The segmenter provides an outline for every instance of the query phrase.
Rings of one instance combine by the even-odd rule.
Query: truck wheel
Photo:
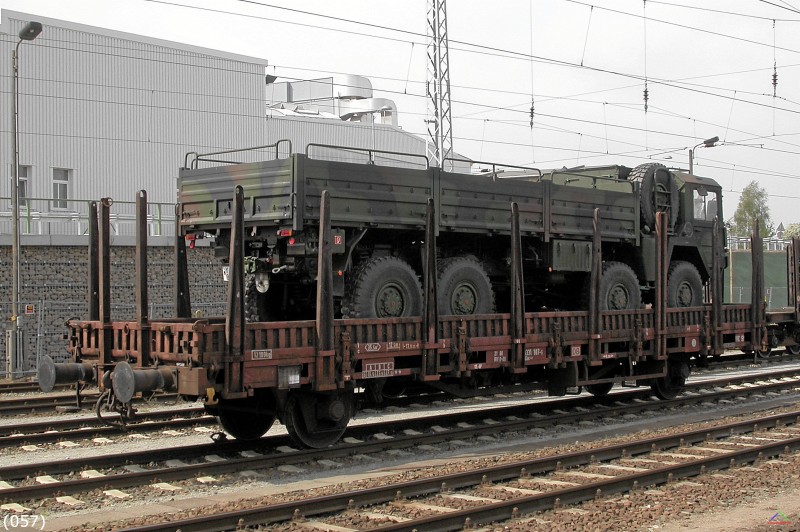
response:
[[[614,310],[637,309],[641,307],[641,292],[637,277],[632,269],[624,263],[618,262],[608,262],[604,266],[600,282],[599,299],[600,310]]]
[[[246,322],[257,322],[262,321],[262,317],[261,306],[263,294],[261,294],[256,290],[254,278],[254,274],[250,273],[245,275],[245,284],[244,282],[245,300],[244,309]]]
[[[419,316],[422,310],[422,288],[415,272],[404,260],[396,257],[375,257],[364,261],[357,267],[351,278],[342,308],[343,318],[389,318]]]
[[[667,307],[693,307],[702,305],[704,297],[703,284],[699,273],[693,264],[685,261],[676,261],[670,266],[668,274],[667,291]]]
[[[628,179],[640,181],[640,201],[641,217],[645,224],[654,229],[656,213],[669,209],[669,225],[673,227],[678,220],[680,196],[672,174],[662,163],[650,163],[634,167]]]
[[[466,315],[491,313],[495,311],[495,300],[490,280],[478,260],[472,257],[456,257],[443,260],[439,266],[437,285],[438,295],[437,303],[440,315]]]
[[[255,278],[254,274],[245,274],[245,321],[249,323],[254,322],[276,321],[279,319],[276,307],[271,306],[272,298],[276,297],[274,288],[270,291],[266,293],[259,292],[256,288]]]

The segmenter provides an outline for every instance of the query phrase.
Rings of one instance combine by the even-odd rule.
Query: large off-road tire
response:
[[[482,266],[476,258],[469,256],[444,259],[439,265],[437,285],[438,297],[437,304],[440,315],[467,315],[493,313],[495,309],[495,299],[490,280]]]
[[[666,209],[656,205],[655,192],[658,191],[664,200],[669,200],[669,225],[674,226],[678,220],[680,195],[672,173],[662,164],[656,163],[649,163],[634,167],[628,179],[640,182],[640,208],[642,221],[651,228],[655,228],[656,213]]]
[[[694,307],[703,305],[704,299],[704,292],[702,280],[698,271],[694,265],[685,261],[676,261],[669,267],[667,286],[667,307]]]
[[[249,273],[245,275],[245,318],[246,322],[256,322],[275,321],[279,319],[277,312],[277,308],[272,300],[275,296],[275,287],[265,293],[259,292],[256,288],[255,278],[254,274]]]
[[[244,293],[245,300],[244,304],[245,320],[247,322],[258,322],[264,319],[262,310],[264,306],[263,302],[264,294],[259,293],[255,288],[254,273],[245,274]]]
[[[342,315],[346,318],[388,318],[418,316],[422,313],[422,289],[418,278],[411,266],[402,259],[395,257],[375,257],[363,261],[358,265],[352,275],[347,287],[342,308]]]
[[[641,308],[641,291],[637,277],[633,270],[625,264],[620,262],[609,262],[604,265],[598,297],[600,310],[620,310]]]

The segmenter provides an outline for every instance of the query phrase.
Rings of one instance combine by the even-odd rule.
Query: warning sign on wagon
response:
[[[33,304],[27,304],[26,303],[24,312],[26,315],[30,315],[35,313],[35,305]]]

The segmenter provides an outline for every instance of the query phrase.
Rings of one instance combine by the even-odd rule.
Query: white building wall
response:
[[[36,20],[44,25],[43,32],[34,40],[20,45],[19,126],[19,163],[33,167],[26,195],[37,198],[52,198],[53,168],[72,169],[69,193],[71,200],[94,200],[107,196],[119,201],[132,201],[137,190],[146,189],[151,202],[174,202],[177,171],[187,151],[211,151],[265,143],[263,135],[266,60],[237,55],[4,10],[0,27],[0,70],[3,96],[0,100],[0,167],[2,171],[0,212],[9,212],[11,164],[11,53],[18,40],[17,34],[27,21]],[[10,221],[6,216],[0,232],[0,241],[9,238]],[[46,211],[53,205],[47,202],[31,202],[31,209]],[[69,203],[69,210],[83,210],[79,201]]]

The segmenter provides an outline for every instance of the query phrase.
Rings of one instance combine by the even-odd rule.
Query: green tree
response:
[[[762,238],[774,235],[774,226],[771,220],[769,210],[767,192],[755,181],[751,181],[742,192],[741,197],[733,218],[733,225],[731,229],[732,234],[739,236],[750,236],[756,219],[760,219],[760,234]]]
[[[784,233],[784,239],[800,238],[800,223],[790,223]]]

